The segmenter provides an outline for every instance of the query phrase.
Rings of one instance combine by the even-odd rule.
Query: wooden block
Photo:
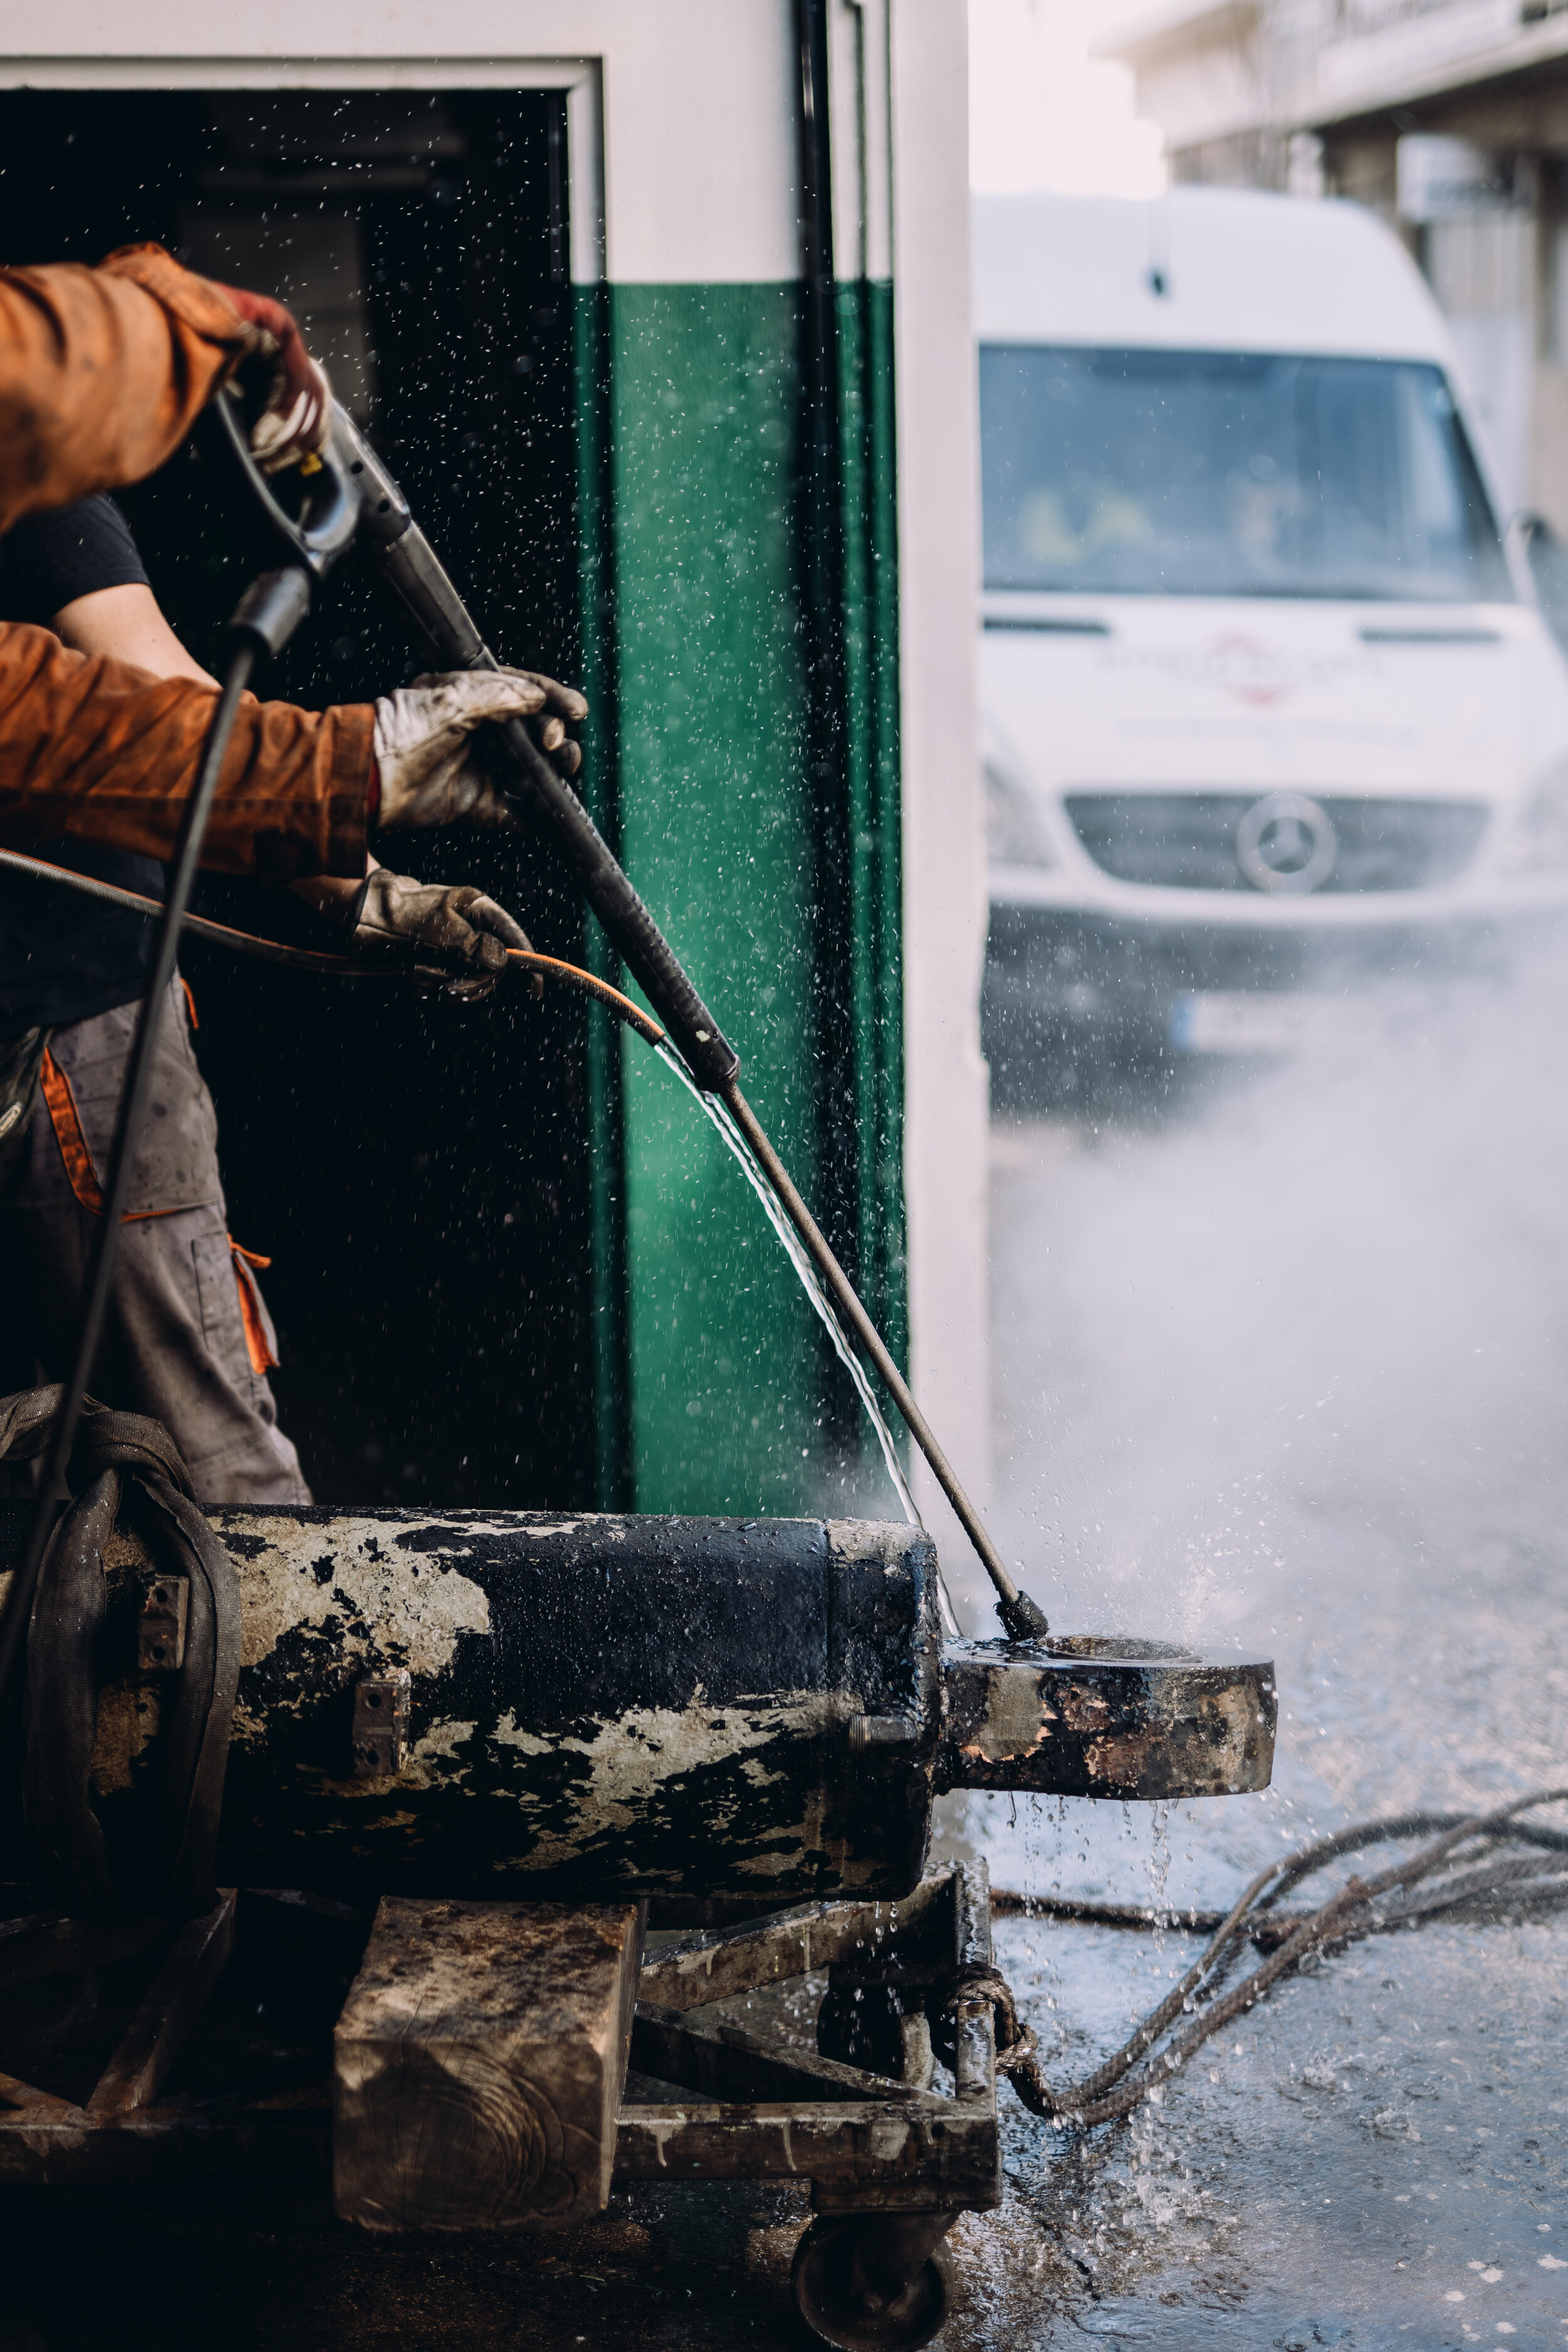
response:
[[[995,2118],[945,2100],[916,2098],[893,2103],[626,2105],[620,2119],[617,2181],[674,2183],[724,2179],[809,2181],[819,2210],[837,2195],[891,2208],[935,2210],[950,2206],[981,2210],[999,2204],[1001,2178]]]
[[[83,2120],[80,2111],[69,2102],[6,2074],[0,2073],[0,2104],[16,2114],[29,2117],[72,2118],[79,2122]]]
[[[384,1899],[365,1956],[334,2033],[333,2191],[338,2215],[374,2230],[466,2230],[565,2223],[602,2211],[608,2198],[642,1949],[646,1905],[495,1904]]]

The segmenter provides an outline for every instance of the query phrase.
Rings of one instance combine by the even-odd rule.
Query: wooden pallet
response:
[[[726,1929],[642,1934],[637,1907],[385,1904],[337,2027],[338,2210],[376,2227],[474,2228],[551,2223],[602,2208],[612,2185],[747,2179],[810,2183],[816,2215],[796,2260],[796,2303],[827,2342],[840,2305],[870,2296],[889,2344],[921,2342],[939,2322],[948,2286],[939,2243],[959,2211],[992,2208],[1001,2195],[993,2011],[984,2000],[959,2009],[952,2030],[951,2091],[933,2081],[923,2003],[952,1970],[991,1959],[988,1886],[983,1864],[939,1869],[900,1904],[837,1902],[798,1906]],[[297,1946],[356,1933],[355,1914],[313,1899],[225,1890],[216,1911],[174,1932],[153,1918],[86,1923],[40,1914],[0,1925],[0,1993],[26,1993],[35,2011],[89,1969],[146,1979],[107,2063],[74,2095],[0,2073],[0,2182],[159,2183],[226,2170],[248,2175],[332,2166],[334,2088],[330,2049],[284,2051],[233,2030],[268,1979],[268,1942],[283,1922]],[[816,2037],[737,2022],[731,2004],[795,1987],[826,1969],[830,1978]],[[468,2153],[411,2188],[402,2149],[429,2144],[433,2080],[447,2145]],[[551,1952],[571,1946],[552,1981],[567,1987],[547,2034],[529,2031]],[[889,2042],[879,2071],[847,2057],[863,2011]],[[375,2051],[374,2129],[365,2125],[366,2050]],[[251,1979],[221,2009],[251,1941]]]

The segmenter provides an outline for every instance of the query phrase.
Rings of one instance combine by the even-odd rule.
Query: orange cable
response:
[[[593,973],[558,959],[533,952],[508,949],[508,959],[521,966],[554,974],[613,1009],[649,1044],[656,1045],[665,1043],[667,1033],[634,1002]]]
[[[188,915],[182,929],[240,953],[258,953],[266,960],[347,978],[393,980],[403,977],[401,966],[368,966],[350,958],[288,946],[204,918]],[[634,1002],[593,973],[563,961],[533,951],[506,950],[510,962],[555,977],[607,1006],[652,1045],[666,1043],[665,1031]],[[159,901],[21,853],[0,848],[0,868],[35,874],[83,894],[156,919],[163,911]]]

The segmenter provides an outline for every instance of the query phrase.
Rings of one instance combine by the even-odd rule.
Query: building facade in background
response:
[[[1136,72],[1139,108],[1163,127],[1173,181],[1352,197],[1396,225],[1420,262],[1454,332],[1506,495],[1515,508],[1542,512],[1560,535],[1568,535],[1568,8],[1563,0],[1171,0],[1105,47]]]

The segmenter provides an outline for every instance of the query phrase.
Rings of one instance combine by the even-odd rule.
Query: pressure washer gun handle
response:
[[[508,789],[516,807],[554,837],[599,921],[653,1004],[700,1087],[720,1092],[734,1081],[741,1063],[576,793],[538,746],[523,719],[512,719],[499,728],[514,776]],[[334,407],[329,459],[358,493],[360,517],[355,552],[363,568],[396,605],[433,669],[494,668],[498,666],[442,565],[416,523],[399,488],[341,408]]]
[[[331,446],[323,458],[311,458],[277,478],[264,476],[250,449],[243,402],[237,386],[223,389],[203,413],[195,430],[197,446],[216,469],[238,517],[262,542],[279,547],[288,567],[303,570],[313,581],[322,580],[354,546],[360,522],[358,486],[336,462]],[[286,479],[302,490],[295,512],[279,498],[277,485]]]

